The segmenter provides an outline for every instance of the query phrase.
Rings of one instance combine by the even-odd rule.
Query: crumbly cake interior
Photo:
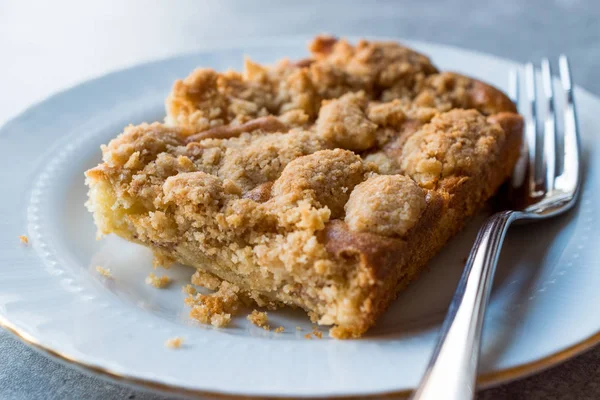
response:
[[[510,100],[494,87],[458,74],[438,71],[426,56],[395,43],[361,41],[356,44],[320,35],[310,45],[311,57],[297,62],[284,60],[270,67],[246,60],[243,73],[200,68],[175,84],[166,102],[166,122],[131,126],[102,149],[103,163],[85,173],[90,188],[88,205],[101,234],[113,233],[151,248],[162,266],[175,261],[201,269],[205,281],[233,283],[238,294],[262,306],[287,304],[305,309],[316,323],[333,326],[330,332],[335,338],[359,337],[370,327],[396,295],[459,228],[492,195],[511,172],[519,152],[522,122]],[[218,326],[227,315],[212,322]],[[202,315],[210,324],[212,315]]]

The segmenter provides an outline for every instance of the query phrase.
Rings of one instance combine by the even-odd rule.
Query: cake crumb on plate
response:
[[[231,319],[231,315],[238,311],[241,300],[239,293],[240,289],[236,285],[223,281],[216,292],[208,295],[198,293],[190,296],[185,299],[185,303],[191,307],[190,317],[204,324],[210,324],[216,327],[224,327],[228,325]]]
[[[184,286],[183,285],[182,290],[183,292],[191,296],[195,295],[197,292],[197,290],[190,284],[188,284]]]
[[[169,277],[165,276],[157,276],[153,273],[151,273],[145,278],[145,283],[159,289],[167,287],[170,284],[171,280]]]
[[[281,327],[275,328],[273,332],[277,333],[281,333],[284,332],[285,328],[283,326],[279,326]]]
[[[27,245],[29,244],[29,240],[28,236],[24,235],[20,235],[19,238],[21,243],[25,245]]]
[[[270,326],[268,324],[268,317],[267,312],[260,312],[256,310],[253,310],[252,313],[247,316],[247,319],[252,323],[258,327],[261,327],[266,330],[270,330]]]
[[[177,349],[181,347],[184,341],[182,337],[174,337],[167,340],[166,339],[165,346],[171,349]]]
[[[109,268],[105,268],[100,266],[96,266],[96,270],[99,274],[108,279],[112,279],[113,277],[110,269]]]
[[[313,327],[313,329],[312,333],[316,338],[321,339],[322,339],[323,334],[319,329],[318,331],[318,327]]]

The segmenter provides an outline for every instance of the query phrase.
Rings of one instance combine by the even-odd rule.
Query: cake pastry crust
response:
[[[513,104],[502,92],[480,81],[454,73],[438,71],[427,57],[397,43],[361,41],[354,45],[333,37],[319,36],[310,45],[311,57],[300,61],[284,60],[270,67],[246,60],[243,73],[200,68],[175,83],[166,103],[166,121],[126,127],[123,133],[101,148],[104,162],[86,172],[89,195],[88,206],[102,235],[111,233],[152,248],[160,265],[177,262],[200,269],[210,279],[234,284],[239,293],[261,306],[289,305],[304,308],[317,323],[332,326],[330,334],[337,338],[359,337],[371,327],[403,287],[416,277],[430,259],[497,190],[510,175],[519,154],[523,123]]]

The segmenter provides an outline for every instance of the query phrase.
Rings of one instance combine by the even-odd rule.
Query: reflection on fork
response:
[[[548,59],[542,60],[541,69],[543,95],[541,101],[537,93],[536,76],[533,64],[528,63],[525,68],[525,99],[520,96],[518,71],[510,71],[510,95],[522,111],[526,110],[525,141],[511,181],[515,206],[490,217],[481,228],[470,254],[462,276],[441,329],[440,336],[432,357],[419,387],[411,398],[415,400],[431,400],[435,399],[462,400],[474,398],[482,328],[485,311],[491,290],[494,273],[504,238],[509,227],[515,221],[537,221],[564,213],[575,205],[580,191],[581,178],[579,136],[570,69],[566,55],[559,58],[560,79],[562,84],[564,126],[559,130],[556,117],[557,104],[553,88],[551,65]],[[543,118],[538,112],[540,106],[543,110]]]

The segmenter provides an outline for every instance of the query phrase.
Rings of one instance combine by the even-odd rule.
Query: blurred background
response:
[[[0,122],[51,93],[106,72],[180,53],[218,46],[222,42],[238,38],[309,34],[324,32],[340,35],[375,35],[423,40],[459,46],[521,61],[537,60],[543,56],[557,56],[562,50],[570,56],[575,66],[575,82],[600,95],[600,81],[597,68],[600,63],[600,2],[596,0],[519,0],[485,1],[479,0],[413,1],[269,0],[259,1],[227,0],[144,0],[128,0],[82,1],[72,0],[38,1],[0,0],[0,90]]]
[[[387,1],[267,0],[259,1],[229,0],[179,1],[133,0],[78,1],[74,0],[32,1],[0,0],[0,124],[47,96],[94,77],[143,62],[182,53],[218,47],[241,38],[315,34],[325,32],[337,35],[376,36],[423,40],[476,50],[519,61],[537,61],[544,56],[554,57],[563,52],[569,55],[574,66],[574,82],[600,96],[600,0],[515,0]],[[87,376],[40,356],[0,330],[0,399],[157,399],[164,398]],[[600,399],[600,348],[542,374],[480,393],[480,399]]]

